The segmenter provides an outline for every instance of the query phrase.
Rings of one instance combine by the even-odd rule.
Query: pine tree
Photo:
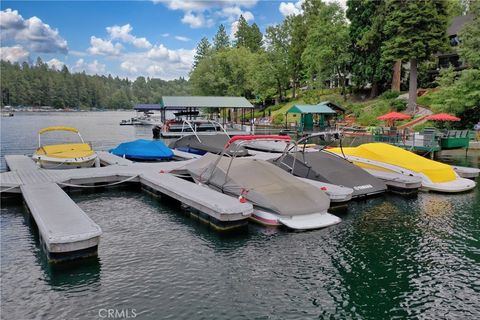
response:
[[[210,54],[211,50],[211,45],[208,39],[209,38],[203,37],[197,46],[196,52],[194,57],[194,61],[193,68],[197,68],[196,67],[201,60]]]
[[[379,86],[387,82],[390,75],[390,64],[381,63],[381,46],[385,39],[383,28],[385,17],[385,7],[383,2],[378,2],[367,0],[348,0],[346,15],[350,22],[349,31],[350,43],[350,49],[352,56],[352,73],[354,82],[358,85],[362,86],[370,83],[372,88],[370,94],[371,98],[375,97],[379,91]]]
[[[243,47],[247,48],[248,46],[248,40],[250,32],[250,27],[247,22],[243,16],[244,15],[240,15],[237,26],[237,30],[235,33],[235,38],[236,40],[235,45],[238,49],[238,47]]]
[[[213,46],[216,51],[218,51],[230,47],[230,41],[223,24],[221,24],[213,40]]]
[[[247,41],[247,47],[253,52],[257,52],[261,50],[263,42],[263,35],[260,30],[257,24],[253,23],[250,28],[249,31]]]
[[[446,45],[447,11],[446,0],[440,0],[433,1],[423,0],[412,1],[404,0],[390,0],[386,2],[386,11],[387,13],[384,26],[384,31],[387,37],[382,47],[382,56],[384,60],[391,62],[396,60],[409,61],[410,65],[408,111],[414,113],[416,108],[417,74],[417,68],[418,62],[428,59],[431,55]]]

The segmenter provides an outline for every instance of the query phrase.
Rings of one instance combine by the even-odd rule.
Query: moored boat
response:
[[[139,139],[134,141],[122,143],[115,148],[109,151],[113,154],[125,158],[132,160],[143,161],[148,161],[169,160],[173,158],[173,154],[172,150],[165,145],[162,141],[156,140],[149,140]]]
[[[236,159],[235,154],[229,158],[225,156],[229,149],[239,149],[242,141],[260,139],[290,139],[289,137],[269,136],[236,136],[228,141],[224,151],[219,155],[207,154],[198,160],[188,165],[186,169],[197,183],[206,185],[211,188],[226,194],[239,197],[239,201],[251,202],[254,206],[253,220],[265,225],[276,226],[284,225],[295,230],[305,230],[322,228],[339,223],[341,219],[327,212],[330,205],[330,198],[320,189],[295,177],[266,161],[245,157]]]
[[[422,182],[422,189],[427,190],[450,193],[461,192],[470,190],[475,187],[476,183],[469,179],[462,178],[457,174],[452,166],[428,159],[398,147],[383,143],[367,143],[357,147],[339,148],[334,148],[327,150],[338,155],[343,156],[360,167],[371,171],[395,172],[407,176],[412,176],[421,178]]]
[[[339,156],[319,149],[315,150],[310,149],[307,153],[306,148],[300,148],[284,148],[283,154],[279,157],[269,161],[277,166],[291,173],[295,176],[321,182],[353,189],[352,198],[369,196],[385,192],[387,188],[386,184],[372,175]],[[300,139],[296,144],[301,146],[311,138],[320,137],[325,138],[326,133],[316,133]]]
[[[88,143],[85,143],[77,128],[65,127],[55,126],[57,127],[48,127],[40,130],[38,138],[39,146],[33,155],[32,158],[37,164],[46,169],[62,169],[81,168],[92,167],[97,159],[97,155]],[[64,131],[77,133],[82,143],[73,143],[53,145],[42,145],[41,140],[42,134],[54,131]]]

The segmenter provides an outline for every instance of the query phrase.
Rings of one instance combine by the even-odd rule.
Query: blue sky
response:
[[[170,79],[188,75],[198,41],[205,36],[211,39],[216,32],[219,25],[224,24],[228,32],[233,34],[238,16],[242,13],[250,23],[256,22],[263,32],[269,25],[280,23],[285,15],[301,13],[301,1],[215,0],[155,0],[147,1],[2,1],[0,22],[1,40],[0,57],[14,62],[35,61],[39,56],[52,67],[60,68],[65,63],[71,71],[85,71],[90,74],[110,74],[133,79],[140,75],[165,79]]]

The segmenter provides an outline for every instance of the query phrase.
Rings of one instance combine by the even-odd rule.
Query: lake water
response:
[[[97,258],[60,266],[49,265],[38,243],[38,237],[21,202],[5,202],[1,208],[1,319],[108,319],[108,310],[116,311],[117,318],[160,319],[385,319],[393,318],[450,319],[480,319],[480,188],[464,194],[450,195],[424,193],[408,198],[389,194],[364,201],[355,201],[336,213],[343,219],[342,223],[326,229],[300,233],[264,228],[254,225],[236,234],[219,234],[184,214],[177,204],[166,203],[128,186],[100,191],[74,192],[70,195],[78,204],[104,231]],[[74,126],[80,129],[85,139],[98,149],[107,149],[123,141],[141,137],[151,138],[151,130],[147,127],[118,126],[119,120],[131,117],[133,113],[117,112],[89,113],[16,114],[14,118],[1,118],[1,156],[8,154],[31,154],[37,145],[37,129],[52,125]],[[480,154],[472,152],[465,158],[463,151],[441,156],[444,161],[478,167]]]

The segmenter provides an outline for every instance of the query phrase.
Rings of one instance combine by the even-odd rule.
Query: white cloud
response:
[[[189,72],[193,63],[193,61],[195,50],[179,49],[175,50],[169,49],[162,44],[153,47],[149,50],[144,52],[137,52],[125,54],[121,57],[122,61],[120,64],[120,68],[124,71],[129,78],[134,78],[140,75],[169,80],[177,78],[181,76],[185,77]]]
[[[91,47],[87,49],[89,53],[99,55],[103,55],[118,56],[120,53],[122,48],[123,48],[121,44],[117,43],[115,45],[109,40],[105,40],[96,37],[92,35],[90,41]]]
[[[191,40],[190,38],[182,36],[175,36],[175,40],[176,39],[180,41],[187,42]]]
[[[303,12],[302,7],[304,0],[300,0],[294,3],[292,2],[281,2],[279,6],[279,10],[280,12],[283,16],[298,15],[302,13]]]
[[[230,31],[229,36],[231,40],[234,40],[235,38],[235,34],[238,30],[238,21],[235,21],[231,23]]]
[[[132,74],[134,73],[138,73],[138,70],[135,63],[133,63],[130,61],[125,61],[120,64],[121,69],[127,72],[128,73]]]
[[[242,14],[246,21],[249,22],[254,20],[254,15],[249,11],[244,11],[246,12],[242,12],[244,13]]]
[[[181,20],[182,23],[190,25],[191,28],[199,28],[204,26],[205,24],[205,19],[202,13],[194,14],[193,12],[189,11],[190,12],[185,13],[184,17]]]
[[[248,22],[254,19],[253,14],[249,11],[243,11],[243,8],[250,8],[256,5],[258,1],[256,0],[210,0],[206,1],[196,0],[153,0],[154,3],[162,3],[170,9],[173,10],[180,10],[184,12],[183,18],[181,19],[182,23],[188,24],[192,28],[210,27],[215,23],[214,18],[225,18],[230,23],[238,19],[238,18],[242,13]]]
[[[226,7],[230,7],[235,5],[244,7],[249,8],[255,6],[258,1],[256,0],[211,0],[207,1],[197,0],[153,0],[154,3],[162,3],[172,10],[195,11],[204,11],[209,9]]]
[[[42,22],[42,20],[35,16],[25,20],[18,12],[17,10],[7,9],[0,12],[0,23],[1,35],[0,39],[3,41],[15,41],[16,43],[28,48],[31,51],[43,53],[52,53],[59,52],[65,54],[68,52],[68,48],[67,41],[62,38],[57,29],[52,29],[49,25]]]
[[[164,33],[160,36],[164,37],[168,37],[171,35],[168,33]]]
[[[150,42],[144,37],[139,38],[131,34],[131,32],[133,29],[130,24],[128,24],[121,26],[116,25],[105,28],[110,35],[111,40],[119,39],[127,43],[131,43],[138,48],[148,49],[152,46]]]
[[[22,47],[17,45],[18,46],[8,47],[0,47],[0,59],[3,60],[13,62],[11,63],[18,62],[23,62],[28,60],[29,56],[29,52]]]
[[[52,59],[46,62],[49,67],[53,69],[60,70],[62,69],[65,64],[65,63],[55,58],[52,58]]]
[[[90,63],[85,62],[84,58],[80,58],[72,68],[72,71],[77,72],[82,72],[84,71],[89,74],[101,74],[105,73],[105,68],[106,66],[104,64],[100,63],[96,60]]]

